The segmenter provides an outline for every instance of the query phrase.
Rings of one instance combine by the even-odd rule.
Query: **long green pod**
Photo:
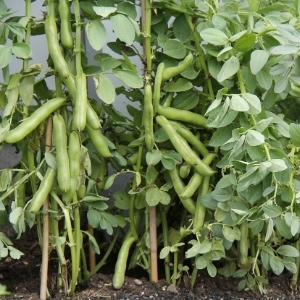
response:
[[[150,84],[146,83],[144,89],[144,106],[143,117],[143,121],[145,132],[145,142],[148,149],[150,151],[153,149],[154,145],[153,121],[153,115],[152,94],[152,88]]]
[[[54,98],[46,102],[38,108],[27,118],[19,125],[15,128],[11,130],[5,135],[4,140],[5,142],[10,144],[18,142],[23,139],[36,128],[37,128],[39,124],[43,121],[53,112],[65,104],[65,98]]]
[[[165,68],[162,75],[162,80],[165,81],[170,79],[178,75],[189,67],[193,60],[193,54],[190,52],[181,63],[177,66],[173,67]]]
[[[67,63],[62,53],[57,37],[57,28],[54,16],[48,15],[45,20],[45,30],[49,53],[55,66],[55,70],[58,72],[73,98],[75,98],[76,92],[74,75],[70,71]]]
[[[171,123],[176,129],[179,134],[190,144],[204,157],[209,154],[209,151],[208,150],[202,142],[188,129],[177,122],[175,121],[171,121]]]
[[[185,187],[182,192],[180,196],[183,198],[189,198],[193,196],[195,192],[199,189],[200,184],[202,183],[203,178],[202,174],[201,176],[198,172],[195,172],[191,178],[189,182]],[[211,153],[209,153],[202,161],[207,165],[209,166],[210,164],[216,156],[215,154]]]
[[[120,289],[123,285],[124,284],[126,267],[129,254],[130,247],[132,246],[136,239],[134,237],[130,236],[124,240],[119,252],[117,260],[115,267],[115,270],[112,283],[114,288],[116,289]]]
[[[156,119],[157,123],[164,129],[168,136],[171,142],[176,150],[188,164],[192,165],[199,174],[205,176],[211,176],[215,173],[208,165],[203,162],[195,152],[189,145],[185,139],[180,135],[172,125],[165,117],[161,116],[157,116]]]
[[[185,199],[180,196],[185,186],[180,177],[178,173],[178,172],[177,168],[173,168],[175,169],[169,170],[169,174],[171,178],[173,185],[175,191],[179,197],[180,201],[187,211],[193,215],[195,214],[195,202],[190,198],[185,198]]]
[[[87,88],[86,77],[85,73],[81,72],[80,72],[76,75],[75,80],[76,91],[75,100],[75,104],[74,108],[72,125],[72,129],[80,132],[83,131],[86,125],[87,109],[88,104],[87,95]]]
[[[29,211],[32,213],[37,213],[44,203],[53,186],[55,178],[56,178],[56,170],[50,167],[48,167],[45,175],[37,191],[34,195],[32,199],[29,207]]]
[[[56,151],[57,174],[57,178],[58,184],[61,190],[65,192],[70,188],[70,177],[69,162],[69,158],[67,144],[67,134],[65,121],[62,115],[56,113],[53,118],[53,132]]]
[[[72,49],[74,44],[74,40],[72,35],[71,24],[71,13],[70,9],[69,2],[68,0],[59,0],[58,6],[58,10],[60,17],[60,34],[61,44],[66,48],[70,50]]]
[[[90,104],[91,103],[87,102],[86,119],[86,123],[92,128],[96,130],[101,128],[101,125],[100,120],[96,112]]]
[[[162,78],[164,70],[165,70],[165,65],[163,62],[158,65],[155,78],[153,93],[153,105],[154,115],[157,112],[159,103],[160,103],[161,91]]]
[[[113,156],[110,151],[109,149],[106,141],[105,138],[102,133],[101,130],[96,130],[92,129],[89,125],[86,125],[86,128],[89,135],[92,143],[99,154],[104,157],[111,157]]]
[[[76,131],[72,131],[69,136],[68,155],[70,159],[69,165],[70,179],[70,187],[67,193],[63,194],[63,199],[65,203],[69,203],[72,199],[78,187],[78,179],[80,172],[80,161],[81,145],[79,137],[79,135]]]
[[[163,116],[170,120],[187,122],[196,126],[204,128],[208,128],[207,125],[207,119],[203,116],[199,114],[190,111],[178,109],[170,107],[164,107],[160,105],[158,107],[158,114]]]

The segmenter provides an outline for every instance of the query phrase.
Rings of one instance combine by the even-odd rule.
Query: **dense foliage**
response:
[[[0,63],[3,73],[0,95],[0,105],[3,110],[0,132],[0,142],[14,144],[22,153],[22,159],[14,168],[2,170],[0,180],[0,205],[2,222],[10,221],[19,236],[29,227],[36,225],[43,250],[43,268],[47,263],[47,252],[56,251],[59,263],[58,289],[69,295],[73,295],[77,283],[85,281],[99,270],[117,245],[119,251],[113,282],[114,288],[121,288],[127,268],[143,267],[151,280],[157,280],[157,266],[164,269],[165,280],[179,285],[183,274],[188,274],[193,287],[199,269],[206,269],[210,276],[222,275],[241,278],[238,289],[248,287],[265,292],[269,271],[279,275],[286,269],[291,273],[291,288],[296,289],[299,269],[300,191],[299,166],[300,128],[298,124],[300,90],[299,31],[300,1],[234,0],[153,0],[129,1],[87,0],[47,0],[45,17],[39,20],[31,16],[31,0],[26,0],[26,13],[20,17],[9,11],[2,0],[0,4]],[[31,52],[30,39],[31,35],[41,35],[47,39],[49,55],[48,66],[30,65]],[[10,255],[16,259],[22,255],[1,232],[0,239],[0,258]],[[125,116],[112,106],[122,95],[129,99]],[[9,68],[13,57],[22,60],[22,69],[12,75]],[[82,33],[95,53],[92,63],[88,62]],[[87,92],[87,78],[93,78],[92,87],[100,99],[93,99]],[[89,257],[92,262],[93,252],[100,254],[98,263],[87,264],[87,245],[91,247]],[[123,190],[113,190],[114,181],[128,180]],[[106,43],[108,23],[112,27],[115,41]],[[106,240],[95,240],[94,230],[106,233]],[[48,88],[50,77],[55,79],[55,89]],[[110,79],[115,76],[122,85],[116,87]],[[43,269],[41,287],[45,283],[47,269]],[[107,45],[111,52],[100,51]],[[82,220],[87,218],[89,230]],[[41,299],[46,291],[41,288]],[[107,190],[113,193],[107,197]]]

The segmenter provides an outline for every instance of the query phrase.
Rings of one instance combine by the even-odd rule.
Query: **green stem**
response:
[[[75,22],[76,26],[75,37],[75,48],[74,50],[75,54],[76,68],[77,74],[81,72],[82,72],[81,57],[81,52],[82,36],[81,27],[82,25],[81,20],[80,9],[79,0],[74,0],[74,6]]]
[[[105,264],[108,257],[114,248],[115,245],[118,238],[120,232],[120,228],[118,228],[114,237],[112,241],[110,241],[109,246],[105,254],[100,261],[93,270],[91,270],[87,276],[87,280],[97,273],[100,268]]]
[[[248,253],[249,244],[248,246],[248,225],[247,221],[244,221],[240,226],[241,237],[239,243],[239,261],[241,265],[245,268],[248,268],[249,264]]]
[[[205,83],[207,86],[209,97],[210,100],[214,100],[215,97],[213,88],[208,69],[207,64],[206,66],[205,55],[203,50],[201,47],[201,42],[200,37],[192,21],[191,17],[188,13],[184,13],[186,19],[190,28],[191,29],[195,44],[196,49],[202,70],[203,70],[205,77]],[[181,0],[181,3],[184,8],[186,8],[186,4],[185,0]]]
[[[69,296],[73,295],[75,291],[77,274],[78,274],[77,269],[77,264],[75,263],[77,258],[77,254],[75,241],[74,239],[72,225],[69,210],[63,203],[59,198],[54,191],[51,191],[51,195],[55,200],[63,211],[65,218],[65,224],[69,240],[69,246],[71,251],[72,271],[72,278],[71,282],[70,289],[68,292]]]
[[[168,239],[168,225],[166,212],[166,208],[162,206],[161,207],[160,211],[161,217],[162,227],[163,241],[164,247],[165,247],[169,246]],[[164,261],[165,273],[165,279],[167,283],[170,283],[171,281],[170,268],[170,256],[169,254],[165,257]]]
[[[295,273],[293,273],[290,283],[290,286],[292,290],[296,290],[298,285],[297,286],[299,274],[300,262],[300,258],[299,256],[295,258],[295,262],[297,270],[297,272]],[[298,234],[294,237],[297,239],[295,243],[294,242],[294,246],[298,251],[299,253],[300,249],[300,245],[299,234]]]
[[[179,250],[175,252],[174,253],[174,264],[173,268],[172,283],[174,285],[176,285],[176,283],[178,272],[178,264]]]
[[[29,19],[27,24],[26,26],[25,43],[28,45],[30,45],[31,31],[31,17],[32,19],[31,10],[31,0],[26,0],[25,9],[26,13],[26,17]],[[25,58],[23,61],[23,70],[26,70],[28,67],[29,58]]]

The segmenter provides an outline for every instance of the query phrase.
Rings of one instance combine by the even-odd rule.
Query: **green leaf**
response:
[[[253,114],[259,114],[261,111],[261,103],[259,98],[255,95],[248,93],[241,94],[243,95],[241,96],[247,101],[250,108],[248,112],[248,113]]]
[[[128,2],[120,2],[119,4],[118,2],[117,8],[118,12],[120,12],[132,18],[133,19],[135,19],[137,15],[136,9],[134,5]]]
[[[146,192],[146,201],[149,206],[154,206],[158,205],[159,202],[160,204],[161,198],[160,192],[158,188],[154,186],[155,187],[150,187]]]
[[[294,247],[290,245],[283,245],[278,248],[277,248],[276,252],[281,255],[289,257],[299,257],[299,251]]]
[[[20,217],[24,212],[23,208],[19,207],[15,207],[17,208],[13,209],[9,216],[9,220],[11,223],[16,225],[18,222]]]
[[[163,89],[167,92],[182,92],[187,91],[193,88],[193,84],[188,80],[183,78],[179,78],[177,81],[173,81],[166,83]]]
[[[283,271],[284,269],[284,265],[283,260],[276,256],[271,256],[270,259],[270,265],[272,270],[276,275],[280,275]]]
[[[284,265],[286,269],[288,269],[291,273],[296,274],[298,270],[297,267],[297,266],[294,261],[295,260],[288,257],[284,257],[283,260]]]
[[[155,168],[156,167],[151,166],[147,168],[146,177],[147,186],[148,185],[150,185],[154,183],[158,175],[159,174]]]
[[[201,245],[198,241],[198,243],[195,243],[191,248],[186,251],[185,256],[187,258],[191,258],[197,256],[198,253],[199,255],[199,250]]]
[[[289,132],[291,137],[291,141],[294,146],[299,147],[300,147],[300,126],[299,124],[291,123],[289,127]]]
[[[267,90],[269,90],[270,89],[272,85],[273,79],[268,69],[264,68],[263,67],[256,75],[256,79],[258,84],[263,88]]]
[[[105,190],[109,189],[113,184],[115,179],[117,175],[118,174],[113,174],[109,176],[105,184],[104,189]]]
[[[9,254],[11,258],[16,259],[20,259],[21,256],[25,254],[24,253],[15,248],[11,246],[6,247],[9,249]]]
[[[273,218],[274,218],[278,216],[282,213],[282,210],[280,206],[270,205],[265,205],[262,207],[264,212],[268,217]]]
[[[167,246],[165,247],[160,251],[159,258],[162,259],[166,258],[168,256],[170,252],[170,246]]]
[[[220,82],[222,82],[236,74],[240,67],[240,63],[238,58],[234,56],[231,56],[224,64],[221,69],[218,75],[217,76],[217,80]]]
[[[93,250],[96,254],[100,254],[100,249],[96,240],[94,236],[92,235],[87,231],[81,231],[84,233],[88,236],[90,245],[91,245]]]
[[[204,240],[200,245],[200,247],[198,249],[198,253],[203,254],[210,252],[212,249],[212,243],[210,241],[206,240]]]
[[[296,54],[298,51],[298,46],[290,45],[278,45],[280,46],[276,46],[270,49],[272,50],[270,51],[272,55],[287,55]]]
[[[12,51],[11,47],[6,46],[4,45],[0,45],[0,68],[4,68],[10,63],[12,55]]]
[[[270,171],[273,172],[280,172],[286,170],[288,168],[285,161],[282,159],[271,159],[270,161],[272,165],[269,168]]]
[[[234,45],[234,49],[239,51],[244,52],[251,50],[254,47],[256,39],[256,34],[252,33],[247,33],[244,35],[236,41]]]
[[[100,215],[98,211],[94,210],[90,210],[87,212],[87,216],[89,224],[94,228],[97,228],[98,227],[100,223],[99,224],[100,220]]]
[[[109,78],[105,75],[102,73],[98,73],[100,74],[96,74],[93,78],[96,90],[96,92],[98,96],[103,102],[107,104],[111,104],[114,102],[116,94],[115,92],[115,88],[113,84]]]
[[[269,51],[265,50],[254,50],[251,54],[250,63],[250,67],[252,74],[256,74],[264,67],[268,60],[269,56]]]
[[[114,193],[113,196],[115,198],[115,202],[114,202],[116,207],[123,210],[128,210],[130,206],[130,202],[129,197],[127,193],[123,191],[118,191]]]
[[[32,54],[32,50],[28,44],[23,42],[19,43],[16,43],[12,45],[12,53],[16,56],[24,59],[28,59],[30,58]]]
[[[30,75],[30,76],[23,77],[23,78],[20,83],[19,88],[19,93],[22,100],[25,105],[25,106],[29,106],[32,104],[34,91],[34,80],[35,76],[34,75]]]
[[[236,235],[234,231],[231,227],[227,226],[223,226],[223,230],[222,231],[224,236],[227,240],[231,242],[235,241],[237,236]]]
[[[113,70],[113,74],[120,80],[127,85],[132,88],[142,88],[143,86],[143,81],[140,75],[130,70]]]
[[[0,192],[2,192],[7,190],[11,182],[12,178],[12,171],[9,169],[5,169],[1,172],[0,179]]]
[[[176,40],[172,40],[170,39],[164,44],[163,49],[164,54],[176,59],[183,59],[186,55],[186,49],[182,43]]]
[[[115,7],[98,6],[93,6],[93,9],[97,15],[101,16],[105,18],[111,14],[117,11],[117,8]]]
[[[115,33],[120,40],[128,44],[128,45],[132,45],[135,39],[135,29],[133,25],[130,21],[125,15],[121,14],[118,14],[111,17],[110,18],[110,19],[112,23],[112,27]]]
[[[193,89],[187,91],[179,93],[176,96],[172,101],[171,106],[175,108],[180,109],[191,110],[197,106],[199,102],[199,96],[197,92]]]
[[[247,134],[246,135],[246,142],[251,146],[257,146],[263,144],[265,140],[264,135],[263,136],[260,132],[253,130],[249,130]]]
[[[273,219],[269,219],[268,222],[268,224],[265,236],[265,242],[267,242],[270,238],[272,236],[274,224]]]
[[[157,150],[152,150],[154,151],[148,152],[146,154],[146,161],[148,166],[156,165],[156,164],[160,162],[162,158],[162,154],[161,151]]]
[[[230,106],[233,110],[238,111],[245,112],[249,110],[249,106],[247,101],[245,99],[238,95],[233,95],[230,102]]]
[[[213,28],[209,28],[202,30],[200,33],[201,38],[208,43],[218,46],[222,46],[226,44],[228,42],[228,38],[226,34],[220,30]]]
[[[103,46],[106,40],[106,30],[104,26],[100,20],[96,19],[87,23],[85,28],[86,30],[86,32],[87,38],[91,46],[94,50],[99,51]]]
[[[209,261],[207,263],[207,269],[208,273],[211,277],[215,277],[217,274],[217,269],[214,265],[214,264]]]
[[[186,18],[184,14],[180,14],[180,15],[176,17],[173,23],[173,32],[176,38],[183,43],[185,43],[189,41],[191,34],[191,30]]]
[[[195,262],[197,270],[198,269],[203,269],[207,267],[207,263],[208,263],[204,256],[197,256]]]

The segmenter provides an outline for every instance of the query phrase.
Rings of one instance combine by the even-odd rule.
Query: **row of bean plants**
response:
[[[300,87],[300,62],[298,57],[300,42],[299,20],[300,4],[298,0],[273,1],[263,0],[113,0],[47,0],[44,15],[39,19],[32,16],[30,0],[26,0],[24,16],[17,16],[0,0],[0,64],[3,75],[0,94],[1,119],[0,144],[12,144],[23,154],[20,162],[12,168],[2,170],[0,178],[0,222],[10,221],[19,238],[29,227],[36,226],[43,254],[41,272],[41,300],[46,298],[49,253],[57,258],[57,290],[67,295],[73,295],[78,284],[85,282],[103,267],[110,256],[117,256],[112,285],[117,289],[122,287],[127,269],[142,268],[149,274],[149,280],[156,281],[161,273],[167,282],[178,285],[186,273],[193,287],[200,269],[206,269],[209,276],[221,275],[240,279],[238,289],[250,288],[265,293],[269,273],[279,275],[286,269],[291,279],[290,286],[296,290],[299,270],[300,190],[299,167],[300,128],[298,124]],[[32,55],[30,40],[35,34],[45,37],[48,47],[47,66],[30,63]],[[18,259],[22,254],[2,232],[0,238],[0,259],[9,256]],[[114,105],[122,97],[127,97],[126,113],[118,111]],[[23,66],[15,73],[10,72],[10,66],[17,58]],[[113,190],[114,182],[126,180],[123,190]],[[87,46],[93,48],[94,56],[91,64],[86,55]],[[108,25],[112,26],[114,40],[107,43]],[[119,86],[112,82],[112,77],[118,78]],[[102,233],[102,239],[96,238],[98,232]],[[49,79],[55,84],[50,88]]]

